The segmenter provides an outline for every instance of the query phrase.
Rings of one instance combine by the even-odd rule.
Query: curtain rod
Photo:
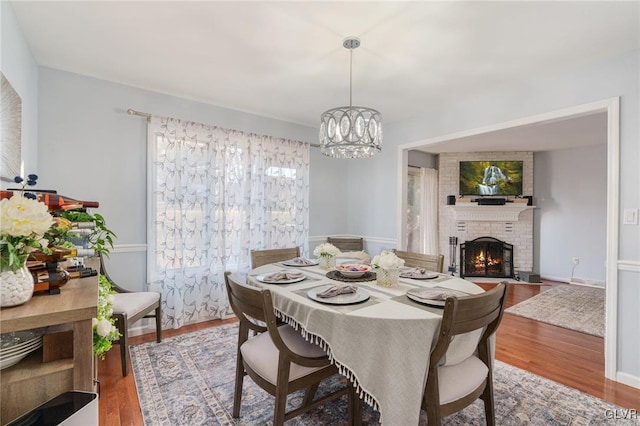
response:
[[[149,121],[151,120],[152,114],[138,111],[130,108],[128,109],[127,110],[127,114],[131,115],[135,115],[144,117]],[[315,144],[309,143],[309,146],[315,148],[320,148],[320,144]]]

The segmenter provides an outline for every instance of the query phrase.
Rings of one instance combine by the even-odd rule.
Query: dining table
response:
[[[306,339],[323,347],[340,372],[352,382],[362,400],[379,411],[381,423],[392,425],[418,425],[431,348],[435,343],[442,318],[443,308],[412,299],[406,295],[419,289],[433,288],[455,290],[463,294],[478,294],[485,290],[469,281],[442,273],[427,273],[428,278],[399,278],[397,286],[389,287],[379,286],[372,271],[360,278],[368,281],[357,281],[343,277],[337,271],[321,269],[317,264],[297,267],[286,261],[261,266],[249,271],[246,284],[271,290],[275,313],[282,320],[301,332]],[[480,333],[472,333],[454,339],[446,355],[447,362],[465,358],[474,352]],[[334,285],[355,285],[357,293],[324,299],[317,294]],[[266,283],[265,278],[275,273],[286,272],[299,278]]]

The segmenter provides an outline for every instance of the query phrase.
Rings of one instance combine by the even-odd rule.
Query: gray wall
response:
[[[0,69],[21,99],[22,105],[22,143],[21,148],[25,174],[38,173],[38,165],[37,150],[38,136],[37,129],[38,113],[37,92],[38,66],[32,55],[16,19],[10,3],[6,1],[0,1],[0,26],[2,33],[0,39]],[[12,185],[1,181],[2,189]]]
[[[607,145],[598,145],[588,147],[540,152],[534,155],[534,192],[536,209],[534,213],[534,262],[535,268],[544,277],[568,282],[571,274],[573,257],[579,258],[579,264],[575,267],[574,276],[585,280],[604,282],[606,277],[606,244],[607,182]]]

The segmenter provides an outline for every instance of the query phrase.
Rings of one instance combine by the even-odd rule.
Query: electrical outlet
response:
[[[579,258],[575,257],[574,256],[572,260],[573,264],[574,265],[578,265],[580,262]]]

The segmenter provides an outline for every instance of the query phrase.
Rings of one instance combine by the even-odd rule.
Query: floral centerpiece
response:
[[[104,353],[111,349],[113,341],[117,339],[120,335],[114,324],[115,321],[112,316],[113,312],[113,295],[116,291],[113,291],[110,283],[104,275],[100,275],[99,280],[98,305],[97,317],[92,319],[93,331],[93,353],[98,356],[104,359]]]
[[[330,269],[335,267],[336,261],[335,257],[342,252],[338,248],[333,245],[329,243],[323,243],[317,246],[316,246],[313,253],[319,260],[320,267],[324,269]]]
[[[405,261],[397,256],[395,253],[388,251],[383,251],[374,257],[371,263],[375,270],[377,277],[377,284],[386,287],[392,287],[398,284],[399,274],[399,269],[404,265]]]
[[[37,175],[30,174],[25,182],[23,178],[17,176],[14,181],[23,187],[10,198],[0,200],[0,306],[4,307],[20,305],[30,300],[33,293],[34,285],[33,277],[25,266],[28,254],[36,250],[47,251],[48,241],[43,237],[53,223],[53,218],[45,204],[37,201],[34,194],[24,192],[25,185],[34,186],[37,180]]]

